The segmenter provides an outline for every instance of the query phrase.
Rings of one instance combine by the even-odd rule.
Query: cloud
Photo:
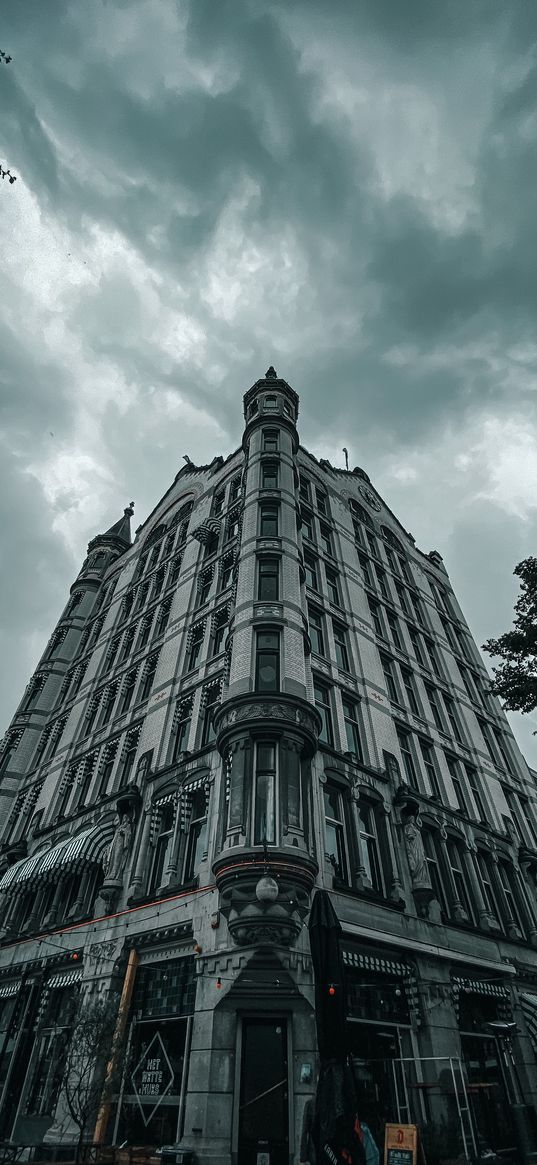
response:
[[[365,468],[419,544],[439,546],[481,639],[509,626],[514,593],[511,569],[535,536],[536,433],[533,418],[537,364],[534,330],[537,258],[534,224],[536,72],[531,50],[537,30],[537,10],[519,0],[507,8],[497,0],[432,5],[426,0],[327,3],[323,0],[190,0],[95,0],[93,6],[4,0],[2,37],[14,60],[0,71],[1,158],[19,177],[13,187],[0,182],[2,275],[0,400],[6,496],[14,499],[16,518],[6,514],[10,570],[0,587],[5,626],[24,629],[24,650],[7,634],[13,661],[1,713],[6,722],[46,635],[54,623],[89,537],[115,519],[132,495],[140,521],[172,481],[184,452],[202,462],[239,445],[244,391],[272,362],[301,395],[301,437],[305,445],[342,463],[342,445]],[[36,535],[35,514],[39,514],[38,548],[45,582],[37,608],[20,582],[29,567],[27,546]],[[487,597],[481,601],[477,547],[487,556]]]

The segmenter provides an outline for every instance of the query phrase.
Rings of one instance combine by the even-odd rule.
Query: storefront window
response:
[[[181,1107],[182,1088],[187,1072],[186,1056],[188,1027],[194,1010],[195,989],[193,958],[180,958],[140,967],[133,999],[128,1056],[122,1083],[122,1101],[115,1120],[114,1142],[158,1146],[178,1142],[182,1133],[183,1113]]]

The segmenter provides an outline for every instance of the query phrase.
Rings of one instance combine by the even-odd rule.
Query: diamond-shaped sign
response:
[[[145,1126],[147,1125],[171,1088],[174,1080],[174,1071],[160,1035],[157,1031],[131,1074],[133,1089],[137,1099]]]

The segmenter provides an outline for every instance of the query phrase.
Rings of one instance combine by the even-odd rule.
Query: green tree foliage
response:
[[[483,649],[501,661],[493,670],[492,692],[503,700],[506,710],[529,713],[537,707],[537,558],[531,557],[519,563],[513,573],[521,579],[521,593],[515,605],[514,628],[497,639],[490,639],[483,645]]]

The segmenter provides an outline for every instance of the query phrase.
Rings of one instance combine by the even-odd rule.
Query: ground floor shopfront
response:
[[[310,954],[271,947],[224,952],[217,956],[192,955],[192,943],[152,947],[148,934],[141,946],[126,1028],[125,1047],[106,1131],[107,1143],[144,1145],[153,1149],[177,1143],[213,1165],[285,1165],[297,1161],[304,1104],[314,1092],[317,1067]],[[425,960],[346,935],[344,949],[349,1036],[361,1113],[382,1145],[386,1121],[417,1123],[426,1146],[428,1163],[468,1156],[484,1146],[505,1152],[520,1145],[521,1121],[531,1138],[537,1092],[537,990],[521,989],[501,969]],[[84,960],[73,969],[0,980],[0,1138],[26,1144],[75,1140],[75,1131],[65,1118],[61,1098],[63,1056],[75,1013],[87,989],[120,989],[127,947],[118,962],[115,948],[113,973],[99,981],[96,968]]]

